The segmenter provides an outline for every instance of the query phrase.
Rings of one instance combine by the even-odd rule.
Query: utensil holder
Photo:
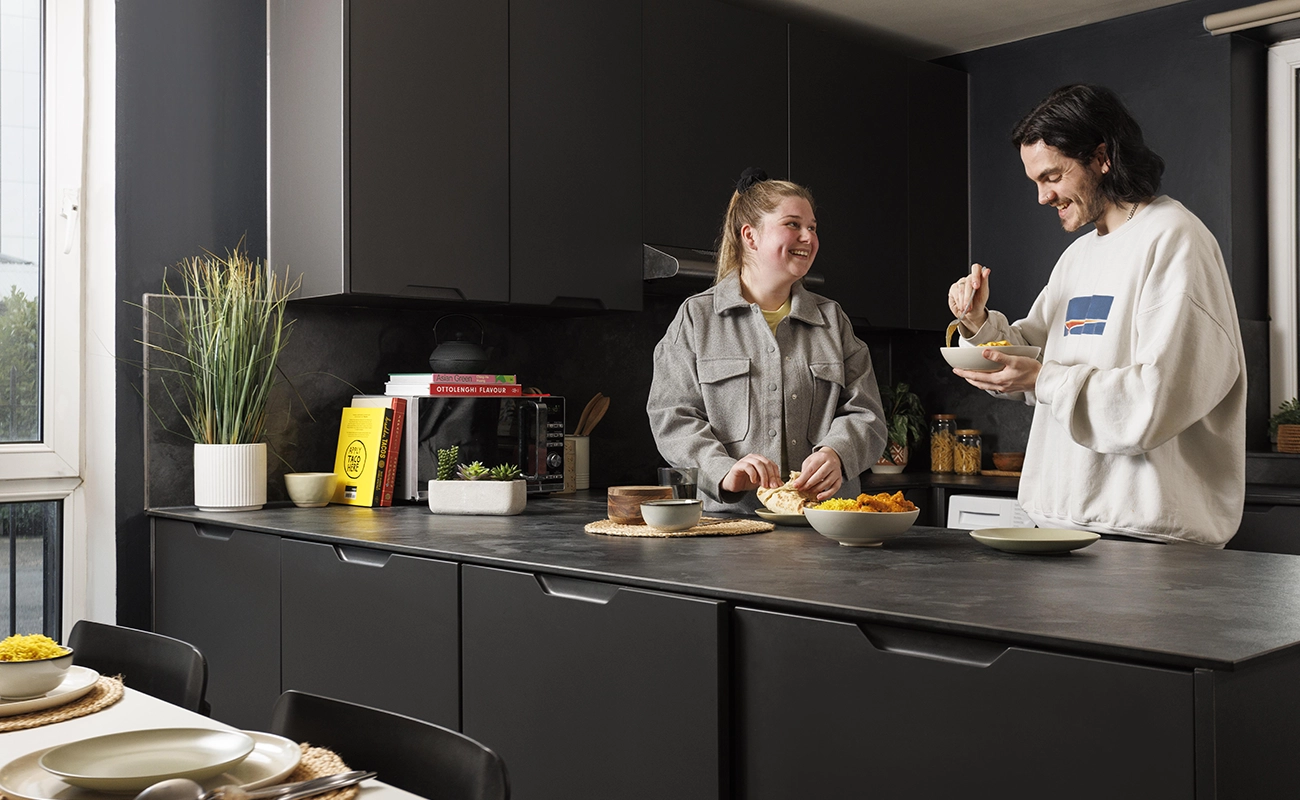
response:
[[[566,435],[565,439],[566,451],[571,447],[573,451],[574,475],[574,489],[579,490],[590,489],[589,460],[589,444],[590,440],[589,436]]]

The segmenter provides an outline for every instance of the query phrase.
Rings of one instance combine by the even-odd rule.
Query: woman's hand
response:
[[[801,465],[801,474],[791,485],[798,491],[815,491],[817,500],[821,501],[833,496],[843,484],[841,459],[836,451],[829,447],[822,447],[808,456]]]
[[[779,465],[762,455],[751,453],[738,460],[721,481],[721,489],[728,492],[743,492],[762,487],[771,488],[779,488],[784,482],[781,477]]]
[[[948,295],[949,308],[954,317],[961,320],[964,333],[969,336],[978,331],[987,318],[987,303],[989,295],[988,277],[991,270],[978,264],[972,264],[970,274],[955,282],[950,288]]]
[[[996,372],[991,372],[957,369],[952,371],[976,388],[1003,393],[1013,393],[1031,391],[1035,389],[1037,378],[1042,365],[1036,358],[1009,355],[992,348],[985,348],[982,353],[985,359],[1004,364],[1004,368]]]

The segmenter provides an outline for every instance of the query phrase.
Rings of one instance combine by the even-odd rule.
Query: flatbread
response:
[[[804,507],[815,503],[815,492],[799,493],[792,485],[793,481],[799,477],[800,473],[796,471],[791,471],[789,480],[780,487],[773,489],[761,487],[756,492],[758,498],[766,508],[775,513],[802,515]]]

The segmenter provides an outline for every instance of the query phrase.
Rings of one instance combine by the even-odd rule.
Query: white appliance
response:
[[[961,494],[949,496],[947,528],[972,530],[990,528],[1015,527],[1019,528],[1036,526],[1023,510],[1014,497],[1001,497]]]

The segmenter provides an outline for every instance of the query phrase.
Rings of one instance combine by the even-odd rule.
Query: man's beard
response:
[[[1072,206],[1076,209],[1078,217],[1082,220],[1077,226],[1069,227],[1069,217],[1060,220],[1063,230],[1073,233],[1089,224],[1094,224],[1105,213],[1106,207],[1105,197],[1099,188],[1100,184],[1100,178],[1090,180],[1089,185],[1081,187],[1076,198],[1072,202]]]

